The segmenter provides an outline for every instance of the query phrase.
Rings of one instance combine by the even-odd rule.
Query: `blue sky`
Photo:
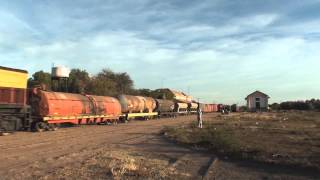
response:
[[[320,86],[320,0],[298,0],[271,0],[267,1],[249,0],[160,0],[81,0],[75,1],[53,0],[36,0],[13,1],[0,1],[0,65],[25,69],[32,73],[39,70],[49,71],[53,63],[73,68],[85,69],[91,74],[95,74],[103,68],[109,68],[118,72],[128,72],[133,79],[137,88],[149,88],[154,89],[162,86],[184,91],[206,102],[239,103],[243,105],[245,96],[255,90],[260,90],[270,95],[270,102],[278,102],[288,100],[301,100],[311,98],[319,98]]]

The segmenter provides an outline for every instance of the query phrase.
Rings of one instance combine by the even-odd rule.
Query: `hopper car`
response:
[[[158,113],[158,117],[175,117],[179,114],[175,111],[175,103],[173,101],[169,100],[159,99],[155,99],[156,103],[156,110],[154,110]]]
[[[188,111],[190,114],[194,114],[197,113],[198,107],[198,103],[188,103]]]
[[[181,115],[185,115],[188,114],[188,103],[184,103],[176,102],[175,105],[174,111]]]
[[[34,131],[55,130],[62,124],[66,123],[75,125],[84,124],[105,124],[116,123],[120,121],[127,121],[133,119],[147,119],[165,117],[175,117],[179,115],[186,115],[196,113],[199,107],[205,112],[215,112],[218,105],[212,105],[182,102],[164,99],[157,99],[149,97],[126,95],[121,95],[116,98],[114,97],[58,92],[46,91],[39,87],[27,89],[27,84],[28,72],[23,70],[8,68],[0,66],[0,132],[8,132],[20,130],[30,130]]]

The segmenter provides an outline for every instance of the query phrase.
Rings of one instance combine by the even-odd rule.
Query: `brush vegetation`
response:
[[[220,154],[227,154],[233,156],[238,156],[241,151],[240,147],[239,142],[232,131],[232,129],[227,127],[217,128],[213,123],[207,122],[203,123],[204,128],[201,129],[197,127],[197,123],[195,122],[187,126],[173,127],[165,127],[164,130],[165,134],[170,138],[180,143],[191,145],[198,147],[203,147],[208,148]]]
[[[217,115],[217,116],[205,119],[203,129],[198,129],[195,122],[189,125],[185,125],[178,127],[165,127],[164,134],[171,139],[179,143],[208,149],[218,155],[223,155],[222,158],[229,157],[235,159],[250,160],[281,165],[286,165],[320,170],[320,112],[311,112],[291,111],[293,112],[271,113],[241,113],[225,116]]]

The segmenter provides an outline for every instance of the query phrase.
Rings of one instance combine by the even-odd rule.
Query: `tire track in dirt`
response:
[[[218,170],[219,162],[218,158],[214,157],[212,157],[204,173],[202,173],[203,180],[206,180],[215,179],[215,174],[216,174]]]

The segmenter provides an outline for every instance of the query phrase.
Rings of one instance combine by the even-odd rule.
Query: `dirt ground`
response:
[[[305,172],[301,172],[294,168],[280,168],[276,166],[248,162],[234,161],[226,159],[218,159],[214,154],[210,153],[203,149],[198,149],[181,146],[167,140],[160,132],[164,126],[188,125],[195,120],[195,116],[187,116],[174,119],[169,118],[165,119],[144,121],[135,121],[125,124],[120,124],[113,126],[93,125],[59,129],[58,131],[41,133],[19,132],[12,135],[0,137],[0,179],[315,179],[318,178]],[[203,118],[213,120],[219,114],[206,114]]]

